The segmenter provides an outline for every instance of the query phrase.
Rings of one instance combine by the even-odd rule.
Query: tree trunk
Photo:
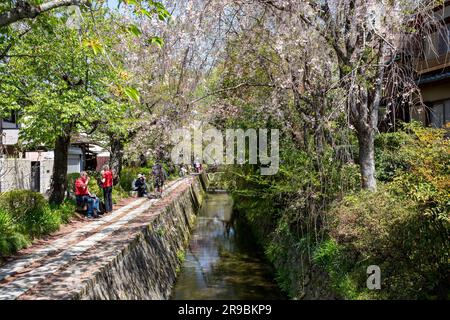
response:
[[[377,183],[375,177],[375,147],[374,145],[375,135],[378,125],[379,108],[382,95],[383,82],[384,78],[385,68],[384,62],[385,58],[385,45],[383,41],[380,47],[380,56],[378,62],[377,79],[375,82],[375,89],[367,91],[360,90],[361,93],[360,98],[363,103],[359,104],[360,108],[359,113],[359,119],[354,119],[358,122],[356,126],[358,135],[359,147],[359,158],[362,188],[368,190],[375,191],[377,187]]]
[[[114,135],[110,136],[110,145],[111,149],[110,158],[110,167],[111,169],[114,173],[114,183],[115,185],[119,183],[120,179],[121,171],[122,170],[123,158],[124,140],[120,137],[118,137]]]
[[[374,130],[370,128],[358,132],[359,152],[359,159],[361,178],[361,184],[363,189],[373,190],[372,191],[376,190],[377,185],[375,177],[375,161],[374,138]]]
[[[60,136],[56,139],[54,153],[54,161],[50,195],[49,200],[50,203],[61,204],[64,200],[67,187],[68,152],[70,141],[70,135],[63,135],[65,136]]]

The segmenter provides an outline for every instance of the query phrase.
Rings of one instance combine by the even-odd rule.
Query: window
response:
[[[439,35],[439,38],[437,46],[437,51],[439,55],[443,55],[449,52],[450,52],[450,25],[448,25],[447,28],[447,34],[444,33]]]
[[[440,128],[444,126],[447,122],[450,122],[450,100],[448,100],[444,102],[440,102],[433,105],[430,111],[430,118],[431,126],[435,128]]]

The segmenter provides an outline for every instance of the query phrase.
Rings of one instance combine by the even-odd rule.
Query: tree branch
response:
[[[242,87],[277,87],[273,84],[255,84],[244,82],[232,87],[225,88],[215,91],[209,93],[203,96],[188,103],[190,105],[200,101],[210,96],[214,95],[228,91],[236,90]]]
[[[0,14],[0,28],[7,26],[15,22],[25,19],[32,19],[45,12],[50,11],[57,8],[65,6],[78,5],[90,5],[90,0],[55,0],[43,3],[43,4],[35,6],[24,0],[19,0],[21,1],[17,1],[16,7],[4,13]]]

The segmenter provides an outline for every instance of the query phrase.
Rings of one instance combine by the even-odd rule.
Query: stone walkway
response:
[[[175,189],[186,183],[188,179],[179,179],[167,185],[162,198],[163,199],[156,199],[138,198],[127,205],[98,220],[94,220],[80,228],[62,236],[54,240],[50,243],[35,250],[31,247],[31,252],[0,267],[0,300],[11,300],[20,298],[34,287],[45,282],[45,280],[65,268],[67,269],[74,261],[83,259],[83,255],[91,249],[96,248],[107,238],[153,207],[156,206],[171,196]]]

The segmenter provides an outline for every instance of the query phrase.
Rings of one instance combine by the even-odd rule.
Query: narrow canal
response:
[[[228,194],[222,194],[208,194],[206,200],[197,217],[197,224],[188,247],[183,265],[172,294],[172,299],[182,300],[203,299],[251,300],[256,299],[284,299],[273,279],[269,265],[262,259],[248,231],[243,226],[233,219],[233,200]]]

